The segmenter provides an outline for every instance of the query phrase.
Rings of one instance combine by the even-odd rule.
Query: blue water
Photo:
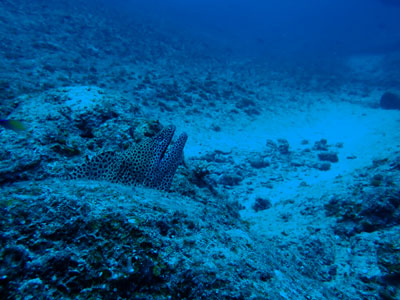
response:
[[[175,26],[181,30],[188,30],[194,34],[208,34],[217,40],[223,40],[228,46],[245,54],[256,54],[262,56],[278,55],[303,56],[325,56],[347,55],[357,53],[378,53],[400,50],[400,6],[397,0],[302,0],[298,1],[284,0],[271,0],[267,1],[257,0],[242,1],[238,0],[227,1],[195,0],[138,1],[132,0],[121,3],[125,10],[130,10],[134,13],[140,11],[152,18],[156,22]],[[111,5],[118,7],[120,4],[113,1]]]

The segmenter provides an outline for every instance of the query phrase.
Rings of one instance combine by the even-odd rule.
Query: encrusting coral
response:
[[[95,156],[73,170],[66,178],[77,179],[83,178],[95,180],[102,180],[130,185],[136,185],[138,184],[161,190],[169,190],[172,180],[177,168],[183,161],[183,149],[188,137],[186,133],[182,133],[178,138],[173,145],[169,146],[175,131],[175,126],[171,125],[166,127],[155,136],[135,145],[123,152],[115,152],[111,151],[103,152]]]

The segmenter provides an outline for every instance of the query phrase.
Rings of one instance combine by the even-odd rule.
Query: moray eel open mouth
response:
[[[175,126],[171,125],[166,127],[155,136],[135,145],[123,152],[115,152],[111,151],[103,152],[88,160],[68,174],[67,178],[74,179],[83,178],[97,180],[104,180],[112,182],[133,185],[139,184],[162,190],[169,190],[172,180],[177,168],[183,161],[183,149],[188,137],[186,133],[182,133],[175,142],[171,144],[175,130]]]
[[[176,129],[175,126],[171,125],[162,130],[162,131],[153,138],[156,142],[158,142],[159,153],[156,153],[156,155],[159,155],[159,162],[163,159],[166,153],[168,148],[170,145],[172,141],[172,139]]]

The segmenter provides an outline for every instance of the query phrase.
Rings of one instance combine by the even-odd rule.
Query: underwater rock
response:
[[[265,199],[260,197],[257,197],[255,201],[255,202],[252,207],[255,211],[256,212],[268,209],[269,208],[272,206],[271,201],[269,199]]]
[[[377,257],[379,266],[382,273],[382,279],[385,285],[395,287],[398,282],[398,278],[400,278],[400,248],[398,242],[394,239],[390,239],[385,241],[381,241],[380,245],[377,251]],[[387,297],[382,299],[396,299],[394,293],[390,289],[385,292],[393,298]],[[392,290],[395,291],[395,289]]]
[[[228,186],[232,186],[239,185],[240,183],[244,178],[236,174],[225,174],[219,179],[218,183],[224,185]]]
[[[281,154],[289,154],[289,144],[287,140],[285,139],[278,139],[278,150],[280,153]]]
[[[373,232],[383,228],[392,227],[398,225],[400,213],[400,192],[383,189],[379,190],[374,189],[367,192],[365,191],[357,197],[353,195],[345,198],[334,196],[330,200],[325,206],[327,216],[337,216],[337,224],[335,227],[335,232],[340,235],[351,236],[363,232]]]
[[[266,144],[267,149],[266,152],[267,154],[271,154],[275,152],[276,151],[278,146],[277,145],[273,140],[269,139],[267,139]]]
[[[58,180],[50,180],[27,185],[23,182],[5,186],[0,190],[0,222],[2,230],[0,234],[1,245],[0,250],[0,299],[144,299],[148,300],[169,299],[250,299],[241,292],[247,290],[257,294],[257,299],[262,299],[265,289],[248,288],[249,280],[261,284],[262,279],[254,275],[262,272],[273,274],[274,264],[271,258],[247,262],[244,258],[254,243],[251,238],[243,239],[247,234],[246,228],[239,216],[239,206],[226,200],[209,198],[204,202],[186,197],[160,194],[151,190],[139,189],[133,194],[131,189],[102,182],[89,184]],[[273,257],[269,249],[262,249],[266,257]],[[211,241],[209,246],[199,243],[199,239]],[[232,244],[237,248],[232,255],[223,255],[231,251]],[[216,265],[228,271],[220,274]],[[212,280],[217,274],[221,280],[216,282]]]
[[[43,171],[39,169],[44,159],[37,153],[31,153],[27,152],[19,151],[21,148],[11,146],[9,149],[16,149],[14,153],[11,152],[7,149],[0,150],[0,184],[8,182],[13,182],[17,181],[26,180],[35,176],[38,178],[43,175]],[[8,148],[8,144],[6,147]]]
[[[312,167],[317,169],[321,171],[326,171],[330,170],[331,166],[331,164],[329,163],[317,163],[312,166]]]
[[[380,102],[380,106],[385,109],[395,109],[400,110],[400,95],[390,92],[385,92],[381,97]]]
[[[225,163],[229,163],[233,164],[234,163],[232,157],[230,156],[231,152],[232,151],[227,152],[220,150],[214,150],[216,151],[206,153],[206,154],[201,157],[201,159],[206,161],[208,162]]]
[[[371,179],[370,184],[375,187],[381,186],[384,180],[384,176],[381,174],[375,174]]]
[[[326,151],[328,150],[328,146],[327,141],[326,139],[321,139],[320,141],[316,141],[314,144],[313,148],[312,148],[313,150]]]
[[[264,158],[260,155],[256,155],[256,156],[249,158],[248,161],[252,168],[259,169],[264,168],[270,165],[270,162]]]
[[[319,153],[318,156],[319,160],[324,161],[326,161],[334,163],[339,161],[337,153],[333,152],[321,152],[323,153]]]

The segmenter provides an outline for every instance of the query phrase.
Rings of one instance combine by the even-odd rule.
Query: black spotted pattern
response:
[[[83,179],[102,180],[129,185],[136,185],[138,184],[162,190],[169,190],[172,180],[177,168],[183,162],[183,150],[188,136],[183,132],[172,146],[170,144],[175,131],[175,126],[171,125],[166,127],[154,137],[138,144],[122,152],[118,153],[110,151],[101,153],[93,157],[74,169],[67,177],[70,179]]]

